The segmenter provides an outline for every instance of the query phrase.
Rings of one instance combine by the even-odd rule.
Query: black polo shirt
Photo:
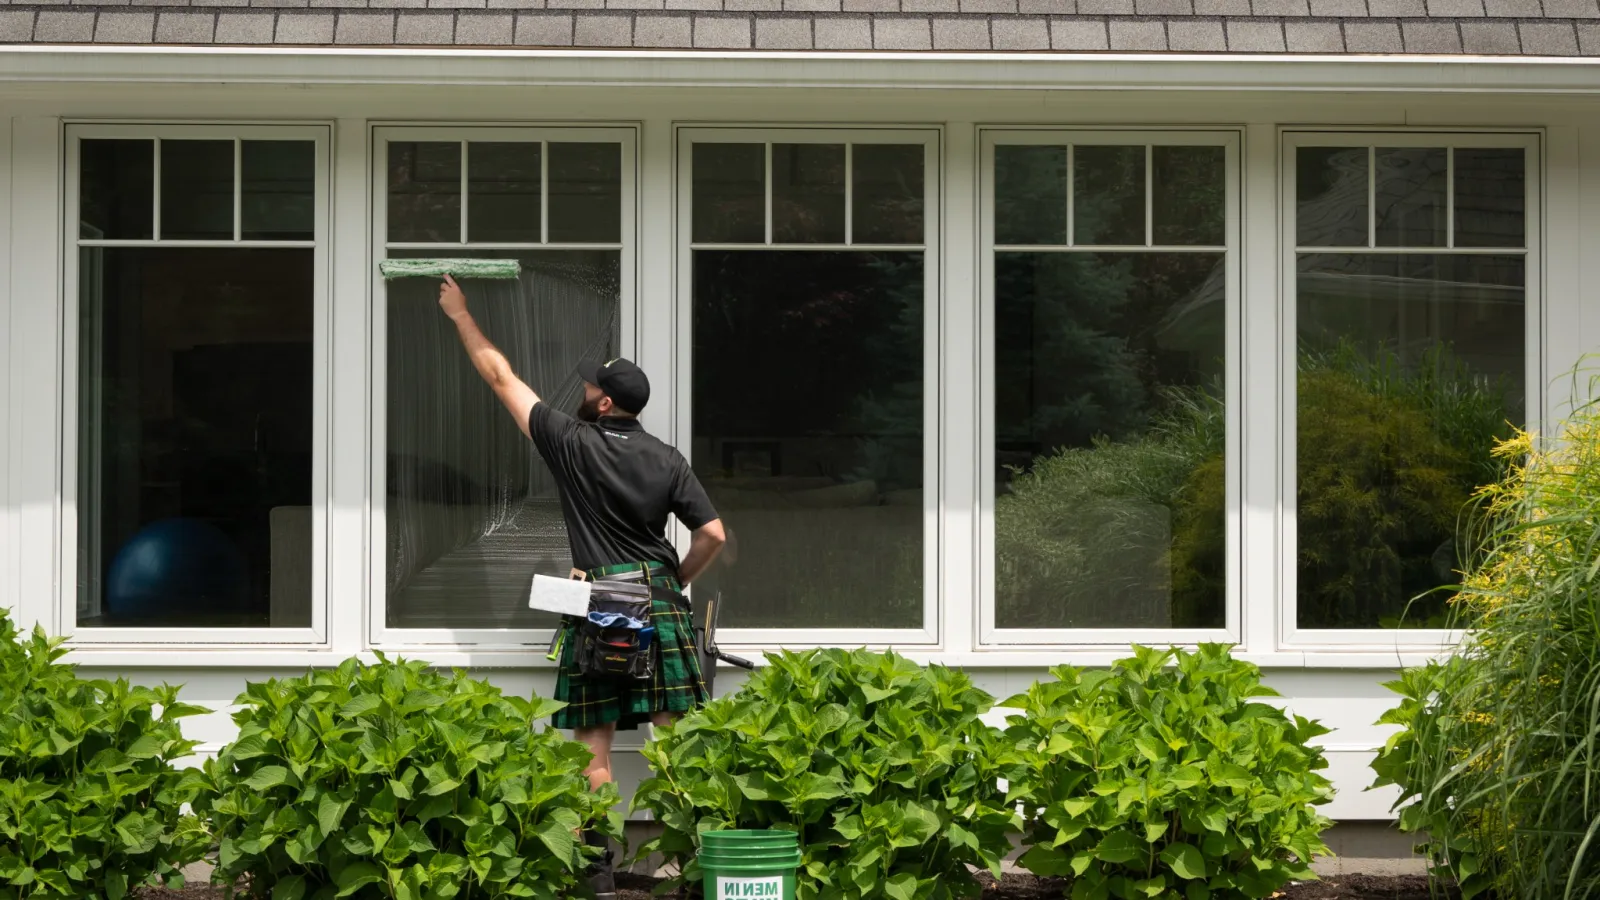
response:
[[[660,562],[677,570],[679,559],[664,532],[669,512],[692,531],[718,518],[705,490],[680,452],[644,431],[636,418],[604,417],[597,423],[586,423],[537,401],[529,416],[529,434],[557,481],[575,568],[586,569],[623,563]]]

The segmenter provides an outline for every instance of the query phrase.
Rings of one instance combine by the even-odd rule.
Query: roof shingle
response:
[[[1600,55],[1600,0],[0,0],[0,43],[218,44],[223,45],[621,47],[695,49],[950,51],[1296,54],[1449,54],[1551,56]]]

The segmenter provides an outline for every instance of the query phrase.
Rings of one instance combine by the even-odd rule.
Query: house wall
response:
[[[1582,300],[1600,286],[1600,260],[1585,231],[1600,219],[1600,106],[1583,97],[1260,92],[1212,93],[741,88],[684,90],[651,88],[134,85],[38,84],[8,88],[0,99],[0,255],[0,319],[9,323],[0,348],[0,598],[23,620],[62,630],[75,592],[63,576],[62,482],[62,417],[75,401],[62,397],[63,319],[63,123],[71,121],[331,123],[332,137],[329,326],[334,334],[366,334],[371,324],[370,128],[374,123],[531,122],[630,124],[638,126],[637,360],[661,382],[688,374],[674,368],[678,245],[674,233],[675,127],[686,123],[736,126],[925,126],[940,134],[943,414],[976,419],[978,354],[969,339],[978,315],[978,126],[1225,127],[1241,131],[1241,293],[1243,341],[1258,346],[1276,341],[1283,280],[1279,204],[1280,128],[1304,125],[1415,129],[1534,129],[1542,135],[1543,180],[1541,377],[1549,383],[1600,344],[1600,307]],[[1247,392],[1238,439],[1245,455],[1242,502],[1228,511],[1248,533],[1234,619],[1240,655],[1261,665],[1293,711],[1333,727],[1325,741],[1339,795],[1329,814],[1342,821],[1387,819],[1392,793],[1363,791],[1371,779],[1366,766],[1387,732],[1373,724],[1391,702],[1380,683],[1430,650],[1377,632],[1366,643],[1322,646],[1289,640],[1283,619],[1282,564],[1270,555],[1283,521],[1279,498],[1277,391]],[[188,726],[204,752],[215,752],[232,734],[228,705],[250,680],[289,675],[371,650],[373,587],[370,577],[369,460],[363,453],[370,364],[357,343],[340,344],[329,368],[328,417],[345,452],[331,454],[327,471],[326,620],[324,634],[306,645],[106,644],[78,645],[70,657],[92,675],[186,684],[185,699],[217,710]],[[977,640],[976,449],[954,442],[943,448],[937,638],[902,648],[914,658],[966,667],[980,686],[1001,698],[1021,690],[1055,664],[1101,665],[1123,654],[1131,634],[1094,644],[983,649]],[[549,693],[554,683],[540,647],[465,647],[447,644],[391,646],[402,655],[471,668],[511,691]],[[638,736],[624,743],[619,772],[628,783],[642,772]],[[681,433],[668,402],[644,417],[654,432]],[[747,654],[772,645],[757,635],[745,635],[729,649]],[[1245,383],[1275,383],[1279,372],[1241,372]],[[1567,388],[1546,391],[1547,413],[1558,410]],[[725,671],[718,692],[734,687],[739,674]],[[867,643],[869,638],[844,633],[837,643]]]

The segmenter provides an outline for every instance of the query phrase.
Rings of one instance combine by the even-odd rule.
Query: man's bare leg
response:
[[[585,771],[592,790],[598,791],[602,786],[613,781],[611,750],[616,729],[614,722],[598,726],[574,729],[575,738],[586,745],[591,750],[592,760]],[[587,832],[582,835],[585,844],[602,849],[602,856],[589,870],[589,885],[596,900],[611,900],[615,897],[614,864],[610,842],[598,832]]]
[[[585,773],[589,779],[592,790],[599,790],[603,785],[614,782],[611,755],[616,729],[614,723],[574,730],[575,738],[586,745],[591,751],[592,759]],[[606,846],[606,861],[591,877],[591,885],[597,900],[610,900],[614,895],[614,876],[610,860],[610,849],[606,842],[596,834],[591,833],[583,836],[592,846]],[[664,711],[651,714],[651,722],[654,727],[661,727],[677,721],[684,714]]]
[[[584,773],[589,777],[592,790],[598,790],[602,785],[613,782],[611,750],[616,730],[615,723],[609,723],[604,725],[575,729],[574,734],[577,740],[585,744],[591,751],[593,758]]]

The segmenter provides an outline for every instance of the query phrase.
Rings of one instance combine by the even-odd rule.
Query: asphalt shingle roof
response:
[[[768,50],[1012,51],[1286,54],[1463,54],[1548,57],[1600,55],[1600,0],[0,0],[0,43],[212,45],[578,47]]]

